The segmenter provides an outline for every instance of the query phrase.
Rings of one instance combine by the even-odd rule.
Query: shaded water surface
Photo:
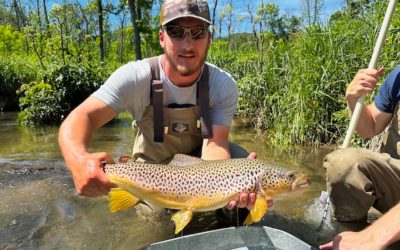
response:
[[[31,248],[52,249],[56,248],[69,249],[107,249],[122,248],[137,249],[149,244],[174,237],[174,226],[170,219],[171,215],[166,213],[149,214],[143,209],[131,209],[125,212],[110,214],[106,197],[92,198],[76,196],[71,177],[63,162],[57,143],[57,126],[34,128],[21,127],[15,121],[16,113],[0,113],[0,249]],[[324,172],[322,168],[322,158],[333,149],[326,148],[304,148],[287,151],[281,151],[267,146],[262,136],[237,124],[232,129],[231,140],[258,154],[258,158],[268,160],[282,166],[309,173],[312,181],[310,188],[298,193],[284,196],[274,200],[274,205],[261,222],[256,225],[264,225],[281,229],[293,234],[313,246],[323,243],[332,237],[335,233],[330,223],[321,224],[323,205],[319,200],[320,192],[325,189]],[[109,151],[116,160],[120,154],[130,154],[134,139],[130,118],[124,115],[116,121],[98,130],[94,136],[91,151]],[[218,222],[213,212],[197,213],[184,231],[185,235],[223,227]]]

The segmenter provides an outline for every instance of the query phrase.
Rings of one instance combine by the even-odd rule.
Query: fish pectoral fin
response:
[[[170,219],[174,221],[176,227],[175,230],[175,234],[177,234],[189,223],[192,218],[193,213],[192,210],[181,210],[172,215],[174,216]]]
[[[263,195],[257,195],[257,197],[255,203],[253,207],[250,211],[244,222],[245,225],[247,225],[251,224],[255,222],[259,222],[265,214],[267,212],[268,206],[268,200],[272,199],[268,197],[266,197]]]
[[[130,208],[136,205],[139,201],[139,199],[137,198],[129,192],[124,189],[120,188],[112,188],[110,192],[109,193],[109,208],[111,212],[116,212],[125,210]]]

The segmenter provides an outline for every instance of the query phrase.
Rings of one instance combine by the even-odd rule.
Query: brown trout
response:
[[[310,181],[308,175],[295,175],[292,171],[272,165],[265,161],[252,159],[236,159],[207,161],[185,155],[177,154],[168,165],[143,163],[131,161],[125,163],[107,164],[103,168],[112,183],[117,184],[118,188],[112,188],[109,194],[110,211],[115,212],[124,210],[135,206],[139,201],[145,203],[151,207],[159,207],[180,210],[172,216],[176,228],[175,233],[179,233],[191,220],[193,212],[214,210],[226,206],[230,200],[237,200],[240,192],[256,192],[257,198],[254,206],[247,217],[244,223],[249,224],[260,221],[268,209],[268,200],[279,194],[296,190],[309,185]]]

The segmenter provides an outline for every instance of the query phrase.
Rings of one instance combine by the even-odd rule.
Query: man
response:
[[[107,152],[88,153],[88,149],[94,130],[102,126],[124,110],[128,110],[134,118],[137,132],[133,150],[134,159],[147,162],[165,162],[176,153],[189,153],[201,146],[201,157],[206,160],[230,158],[232,148],[228,142],[228,136],[232,119],[235,112],[238,96],[236,84],[228,74],[215,66],[204,62],[211,42],[211,35],[209,31],[210,19],[208,3],[204,0],[165,0],[160,14],[161,26],[158,37],[165,54],[156,58],[128,63],[115,71],[101,88],[70,113],[61,126],[59,133],[59,144],[66,163],[72,174],[78,195],[93,196],[106,195],[113,186],[102,170],[101,163],[114,161]],[[231,209],[235,206],[251,208],[255,200],[255,194],[241,193],[238,202],[232,200],[227,207]],[[256,158],[253,152],[248,158]]]
[[[359,135],[365,138],[370,138],[379,134],[392,122],[388,130],[383,138],[383,142],[378,153],[363,149],[350,148],[338,150],[326,156],[323,163],[327,176],[327,185],[332,207],[332,217],[341,222],[366,222],[368,210],[372,207],[383,213],[387,213],[365,230],[358,233],[346,232],[335,237],[333,242],[320,247],[323,249],[383,249],[393,242],[400,239],[400,230],[398,217],[400,196],[400,131],[399,123],[400,83],[400,68],[395,68],[385,81],[373,103],[369,105],[364,105],[356,129]],[[364,69],[359,71],[346,90],[346,96],[350,113],[354,111],[356,102],[359,97],[373,92],[380,76],[383,72],[382,68],[378,70]],[[371,239],[364,238],[374,233]]]

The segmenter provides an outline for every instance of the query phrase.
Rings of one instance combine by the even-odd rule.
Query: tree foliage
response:
[[[55,123],[59,123],[67,116],[70,111],[76,107],[101,85],[103,80],[103,76],[99,74],[100,70],[96,71],[80,66],[63,65],[50,70],[50,72],[46,73],[41,81],[34,81],[28,84],[23,84],[18,91],[21,96],[19,103],[21,110],[18,119],[21,123],[26,124]]]
[[[237,116],[250,118],[253,126],[267,132],[269,142],[279,145],[337,143],[343,138],[348,121],[345,101],[343,97],[346,87],[358,69],[367,67],[386,8],[386,1],[361,0],[344,1],[343,9],[333,14],[326,23],[319,18],[323,1],[302,1],[310,4],[309,19],[283,13],[276,4],[261,0],[242,4],[246,10],[241,10],[237,0],[220,0],[213,5],[214,40],[209,51],[208,60],[232,74],[238,83],[240,96]],[[60,122],[68,113],[104,82],[108,75],[119,66],[129,61],[162,53],[158,40],[159,22],[159,1],[139,0],[100,1],[103,5],[100,11],[98,0],[91,0],[84,6],[81,1],[59,1],[55,4],[44,6],[42,1],[15,0],[9,1],[0,0],[0,107],[10,110],[20,109],[19,121],[25,124]],[[396,10],[379,64],[387,68],[387,72],[399,63],[400,55],[398,48],[400,41],[400,10]],[[99,13],[102,9],[103,29],[100,35]],[[246,19],[251,24],[243,31],[240,26]],[[102,47],[104,60],[100,60]]]
[[[299,31],[292,33],[288,38],[278,37],[270,29],[262,34],[264,40],[261,48],[258,52],[255,46],[243,41],[243,46],[235,50],[226,50],[230,45],[224,41],[215,42],[209,57],[215,64],[222,66],[238,80],[240,92],[238,115],[244,117],[250,117],[255,127],[268,131],[268,141],[276,145],[290,145],[303,144],[318,145],[326,143],[338,143],[344,136],[349,121],[344,97],[345,89],[359,68],[367,68],[386,8],[385,3],[379,2],[354,15],[353,11],[346,8],[342,11],[335,14],[326,25],[310,25]],[[378,65],[391,69],[400,63],[400,54],[396,45],[400,38],[400,18],[397,10],[391,25],[384,49]]]

